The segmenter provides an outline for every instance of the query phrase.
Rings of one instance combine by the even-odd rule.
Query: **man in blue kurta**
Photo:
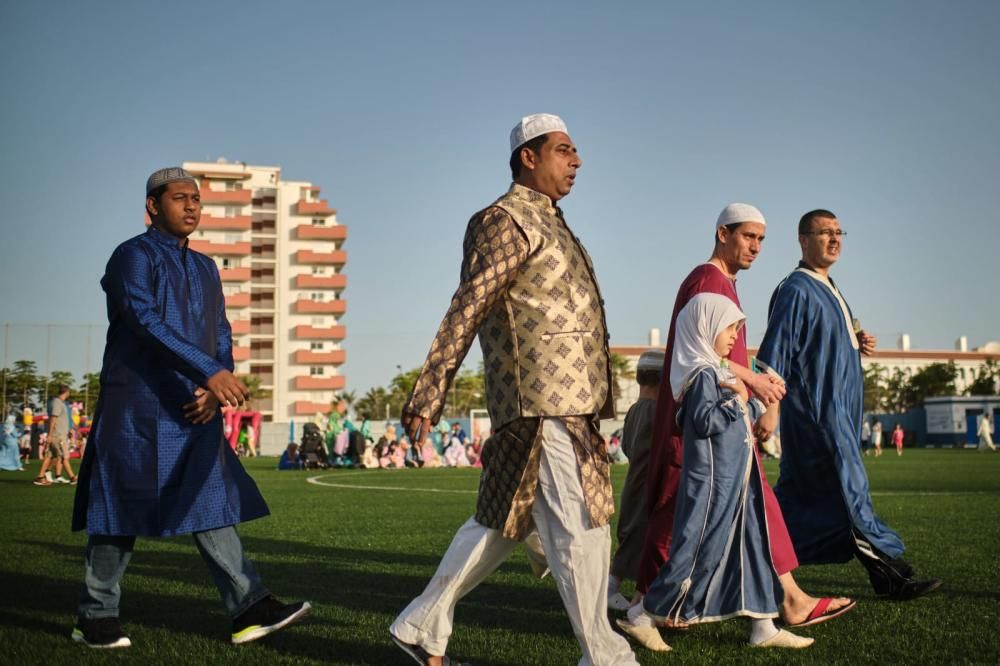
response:
[[[846,562],[854,555],[866,568],[877,596],[903,600],[921,596],[941,586],[940,579],[916,580],[912,567],[903,560],[904,542],[874,513],[868,482],[859,447],[862,418],[863,379],[860,355],[873,353],[877,340],[857,325],[846,302],[829,275],[829,268],[839,259],[843,234],[836,216],[828,210],[814,210],[801,217],[798,232],[803,256],[798,268],[779,284],[770,301],[768,328],[756,357],[786,380],[788,391],[779,411],[782,449],[779,478],[775,490],[799,560],[802,564]],[[773,409],[764,419],[763,427],[772,430],[778,415]]]
[[[268,515],[268,506],[224,439],[219,405],[241,405],[249,395],[245,385],[233,374],[232,340],[218,270],[212,259],[188,248],[188,239],[200,222],[201,203],[197,180],[185,170],[175,167],[156,171],[147,182],[146,209],[152,223],[147,232],[124,242],[113,252],[101,284],[106,293],[109,324],[96,413],[80,471],[72,527],[88,532],[85,578],[73,640],[96,648],[128,647],[131,643],[119,624],[120,580],[130,560],[136,536],[192,535],[233,621],[232,643],[247,643],[289,625],[309,612],[309,602],[282,604],[263,586],[252,564],[244,555],[235,524]]]

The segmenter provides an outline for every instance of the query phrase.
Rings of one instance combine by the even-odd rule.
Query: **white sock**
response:
[[[655,624],[651,616],[645,612],[641,598],[640,601],[628,609],[627,614],[627,619],[630,624],[637,627],[655,627]]]
[[[754,645],[760,644],[776,635],[779,631],[771,618],[763,619],[751,619],[751,630],[750,643]]]
[[[610,573],[608,577],[607,587],[608,597],[612,596],[619,591],[620,585],[620,581],[617,577]]]

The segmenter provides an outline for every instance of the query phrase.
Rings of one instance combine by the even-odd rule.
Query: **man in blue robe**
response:
[[[846,562],[854,555],[866,568],[877,596],[903,600],[919,597],[941,586],[940,579],[916,580],[912,567],[901,558],[905,547],[899,536],[875,515],[859,446],[862,417],[863,379],[860,355],[873,353],[877,340],[855,324],[849,307],[829,275],[829,268],[839,259],[843,234],[836,216],[828,210],[814,210],[801,217],[798,232],[803,256],[798,268],[780,283],[770,299],[768,328],[756,357],[786,380],[788,391],[780,409],[781,455],[780,476],[775,490],[799,560],[802,564]],[[780,413],[774,408],[761,421],[759,428],[772,431]]]
[[[211,258],[189,249],[187,239],[200,223],[201,204],[197,180],[182,168],[157,170],[147,181],[146,209],[152,223],[147,232],[122,243],[113,253],[101,283],[106,294],[109,325],[96,412],[81,467],[74,508],[72,529],[88,531],[84,584],[72,639],[95,648],[127,647],[132,643],[119,624],[120,580],[130,560],[136,536],[192,535],[233,621],[232,643],[247,643],[280,629],[309,613],[308,601],[285,605],[269,594],[244,552],[234,525],[269,514],[264,499],[224,439],[220,405],[240,406],[248,396],[247,388],[233,373],[232,341],[218,269]]]

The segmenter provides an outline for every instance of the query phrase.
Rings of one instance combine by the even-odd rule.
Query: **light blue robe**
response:
[[[698,372],[684,395],[679,417],[684,435],[683,458],[670,556],[645,595],[644,608],[650,615],[692,623],[718,621],[732,617],[775,618],[784,594],[771,560],[760,473],[750,432],[751,424],[763,411],[763,405],[755,398],[745,405],[730,391],[721,389],[714,371],[708,368]]]
[[[3,425],[2,439],[0,439],[0,470],[7,471],[18,471],[22,469],[20,457],[19,445],[16,428],[12,419],[8,419]]]
[[[269,511],[254,482],[243,469],[231,447],[224,441],[221,411],[207,424],[193,425],[183,415],[183,405],[194,400],[194,390],[221,369],[233,370],[232,342],[218,270],[211,258],[179,245],[176,239],[152,228],[120,245],[113,253],[101,283],[107,295],[109,326],[101,376],[100,395],[80,471],[73,517],[73,530],[85,529],[93,535],[168,536],[225,527],[266,515]]]
[[[863,375],[850,310],[837,299],[832,281],[828,285],[806,268],[795,270],[777,287],[770,302],[768,327],[757,357],[786,379],[788,392],[781,404],[780,431],[782,448],[780,475],[775,490],[799,561],[803,564],[845,562],[854,556],[852,527],[889,557],[897,558],[905,551],[901,538],[875,515],[860,451],[863,387]]]

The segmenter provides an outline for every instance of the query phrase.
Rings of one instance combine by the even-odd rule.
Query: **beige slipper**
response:
[[[814,642],[813,638],[799,636],[780,628],[777,634],[766,640],[756,644],[751,644],[752,647],[759,648],[772,648],[770,647],[799,649],[811,646]]]
[[[625,620],[620,619],[616,621],[617,626],[647,649],[658,652],[666,652],[672,649],[662,638],[659,632],[655,627],[636,626]]]

